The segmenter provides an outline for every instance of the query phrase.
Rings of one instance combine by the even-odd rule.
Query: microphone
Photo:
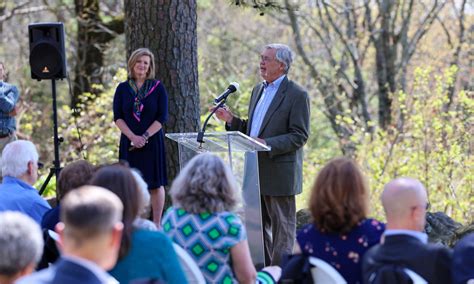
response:
[[[197,140],[200,144],[200,148],[202,147],[202,143],[204,143],[204,135],[207,124],[211,116],[215,113],[217,109],[223,106],[229,94],[233,93],[237,91],[240,85],[236,82],[232,82],[228,87],[219,97],[214,100],[214,103],[217,105],[208,116],[205,121],[202,127],[201,131],[199,131],[197,136]]]
[[[219,95],[220,96],[213,101],[216,103],[218,103],[223,100],[227,98],[229,94],[236,92],[239,88],[239,83],[235,82],[232,82],[228,87],[223,93]]]

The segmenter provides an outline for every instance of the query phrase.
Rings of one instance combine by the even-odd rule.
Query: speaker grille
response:
[[[54,78],[62,68],[62,55],[56,47],[50,43],[45,42],[37,44],[31,51],[30,54],[30,61],[31,69],[32,73],[39,77],[39,78],[50,79]]]

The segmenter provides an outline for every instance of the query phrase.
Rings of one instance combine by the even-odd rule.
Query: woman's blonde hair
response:
[[[171,188],[170,193],[174,206],[181,208],[190,213],[194,214],[207,212],[210,213],[226,211],[232,211],[240,200],[240,194],[234,177],[230,169],[221,158],[209,153],[204,153],[196,156],[187,163],[173,183]]]
[[[150,64],[149,69],[147,73],[146,79],[154,79],[155,77],[155,67],[154,56],[152,52],[147,48],[139,48],[132,53],[128,61],[128,74],[129,78],[135,79],[135,77],[133,73],[133,69],[139,58],[143,56],[147,56],[150,57]]]

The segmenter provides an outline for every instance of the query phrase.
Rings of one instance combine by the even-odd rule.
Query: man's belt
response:
[[[3,138],[9,137],[11,135],[9,133],[5,134],[1,134],[0,132],[0,139]]]

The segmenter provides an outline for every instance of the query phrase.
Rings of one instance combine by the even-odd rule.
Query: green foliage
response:
[[[316,100],[311,100],[311,107],[310,130],[310,135],[304,150],[303,175],[303,193],[296,197],[297,208],[300,209],[307,207],[312,186],[316,178],[318,171],[330,160],[335,157],[342,155],[339,146],[338,139],[335,135],[322,111],[323,108],[320,101]]]
[[[397,176],[405,175],[418,178],[427,186],[433,211],[443,211],[459,221],[468,222],[473,220],[472,133],[474,103],[471,92],[459,91],[450,107],[446,109],[448,88],[454,84],[452,76],[458,72],[456,67],[449,68],[442,76],[436,76],[452,58],[453,46],[445,41],[447,30],[453,37],[457,31],[457,18],[440,18],[446,21],[443,27],[435,21],[434,27],[427,31],[407,69],[407,92],[392,93],[394,126],[386,130],[377,129],[374,134],[367,134],[364,124],[351,110],[348,100],[343,93],[335,95],[342,100],[345,112],[338,116],[337,123],[345,126],[352,135],[350,140],[339,139],[334,133],[324,113],[326,107],[323,102],[326,93],[319,93],[315,86],[337,77],[336,69],[330,60],[321,39],[312,35],[312,27],[301,20],[311,17],[321,21],[313,4],[304,5],[300,11],[300,28],[303,35],[303,44],[309,57],[323,77],[322,81],[315,80],[303,62],[301,56],[297,56],[289,76],[308,90],[312,101],[311,134],[305,149],[303,194],[297,197],[298,208],[305,207],[310,189],[319,170],[328,160],[341,155],[341,146],[349,144],[356,146],[354,156],[362,166],[371,184],[373,216],[383,219],[379,196],[384,183]],[[266,10],[264,17],[260,17],[257,10],[252,8],[253,1],[237,1],[243,4],[248,3],[249,9],[243,9],[232,1],[198,0],[199,76],[202,122],[206,117],[213,98],[234,81],[240,82],[240,91],[230,96],[227,103],[235,114],[246,118],[251,89],[260,79],[258,75],[258,62],[260,47],[270,42],[292,43],[294,35],[287,24],[286,11]],[[78,25],[73,14],[74,0],[60,0],[67,9],[52,9],[38,13],[14,17],[4,22],[3,37],[9,44],[0,46],[1,57],[9,64],[10,80],[20,88],[24,111],[18,116],[20,137],[34,141],[40,151],[41,161],[51,164],[53,154],[51,92],[49,79],[38,82],[30,79],[27,41],[17,41],[25,37],[27,30],[14,28],[36,21],[65,21],[68,39],[66,43],[69,65],[74,66],[78,47],[74,40]],[[60,149],[61,165],[84,157],[94,164],[108,163],[116,160],[120,132],[113,123],[112,100],[115,86],[126,77],[123,69],[112,79],[118,67],[124,66],[124,37],[119,37],[108,45],[103,71],[106,84],[99,95],[84,94],[77,120],[68,106],[69,98],[65,81],[58,81],[58,96],[60,135],[66,138]],[[377,99],[371,96],[377,92],[374,50],[369,46],[361,58],[370,108],[376,122]],[[331,51],[341,69],[348,68],[342,42],[331,41]],[[119,9],[116,1],[100,1],[105,20],[109,22]],[[460,63],[461,84],[470,89],[468,60]],[[224,124],[211,118],[208,131],[224,131]],[[369,35],[365,29],[356,33],[361,45],[365,46]],[[317,30],[329,39],[337,38],[333,30]],[[49,183],[45,195],[54,195],[54,178]],[[47,165],[35,187],[41,186],[49,170]],[[434,66],[436,71],[421,69],[413,70],[417,66]],[[346,72],[352,81],[352,72]],[[240,17],[227,17],[237,13]],[[338,22],[347,19],[339,16]],[[42,1],[30,1],[33,5]],[[17,5],[9,4],[9,9]],[[338,89],[327,89],[332,92]]]
[[[98,95],[87,93],[83,94],[79,107],[80,111],[77,117],[68,106],[63,106],[59,113],[61,123],[60,128],[60,132],[64,133],[65,142],[68,146],[63,154],[64,162],[74,161],[80,159],[85,159],[94,164],[103,164],[112,162],[117,160],[118,154],[117,152],[120,132],[116,127],[113,121],[113,114],[112,107],[115,88],[111,88],[107,90],[99,86],[104,91]],[[126,80],[126,70],[120,68],[111,85],[115,86],[121,81]]]
[[[473,174],[474,161],[472,157],[472,142],[471,137],[473,122],[474,103],[464,90],[457,94],[454,102],[450,109],[446,110],[448,88],[454,83],[452,79],[457,69],[454,65],[446,71],[443,76],[434,76],[433,70],[417,68],[415,72],[414,85],[412,91],[408,94],[401,92],[393,96],[394,105],[393,112],[400,117],[398,127],[393,127],[387,130],[378,129],[374,135],[369,135],[360,128],[354,136],[357,143],[356,158],[362,166],[368,176],[372,190],[371,203],[374,215],[379,218],[384,218],[379,198],[384,184],[395,177],[406,176],[419,179],[427,189],[433,211],[442,211],[459,222],[473,222],[474,211]]]
[[[56,179],[54,175],[53,176],[49,181],[44,192],[43,192],[42,196],[47,198],[56,196]],[[41,175],[37,181],[33,186],[35,188],[39,190],[40,190],[46,179],[49,173],[49,168],[46,168],[42,170]]]
[[[340,117],[337,121],[353,131],[352,141],[356,146],[354,157],[360,165],[368,180],[371,191],[370,202],[372,216],[384,220],[380,197],[384,184],[396,177],[406,176],[419,179],[427,189],[432,211],[443,211],[458,222],[471,223],[474,219],[474,207],[473,176],[474,160],[472,156],[472,139],[474,103],[471,96],[465,91],[458,92],[450,109],[446,110],[448,100],[447,91],[453,83],[453,77],[457,69],[454,65],[441,76],[435,76],[433,70],[417,68],[415,72],[414,84],[410,94],[400,92],[392,95],[393,101],[393,117],[399,117],[398,124],[386,130],[378,129],[371,135],[347,114]],[[342,155],[338,150],[338,143],[343,143],[333,136],[324,119],[316,105],[313,101],[311,125],[312,133],[305,149],[304,176],[303,193],[297,197],[297,208],[306,207],[313,182],[319,171],[329,159]]]
[[[198,9],[208,9],[212,8],[212,0],[197,0],[197,3]]]

